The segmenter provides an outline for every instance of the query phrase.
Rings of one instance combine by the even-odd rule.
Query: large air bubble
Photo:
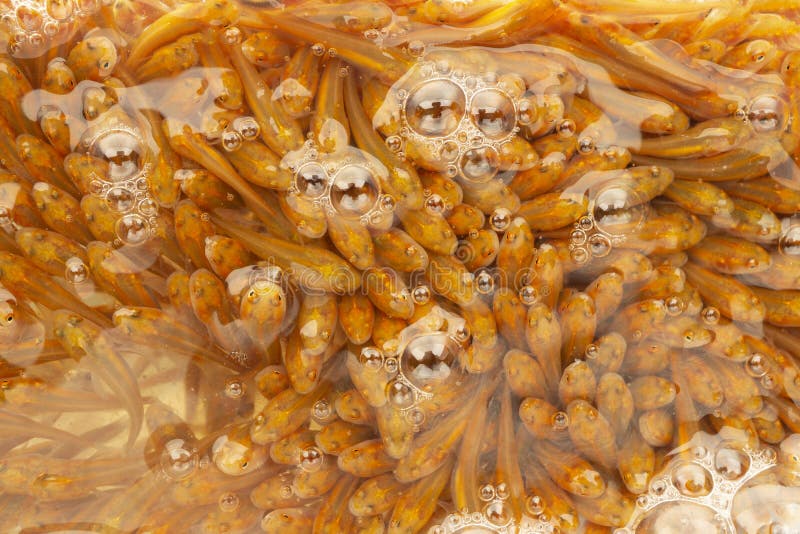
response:
[[[455,131],[464,116],[466,100],[463,90],[454,82],[446,80],[433,80],[424,83],[410,93],[405,105],[405,112],[408,125],[416,132],[421,135],[433,137],[446,136]]]

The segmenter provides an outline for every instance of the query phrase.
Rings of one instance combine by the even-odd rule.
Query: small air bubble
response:
[[[491,215],[490,220],[490,224],[493,230],[500,232],[505,231],[511,223],[511,219],[512,215],[511,211],[506,208],[497,208]]]
[[[319,471],[323,464],[324,460],[324,456],[320,449],[313,447],[307,447],[301,451],[300,455],[299,466],[303,471],[310,472],[314,472]]]
[[[219,499],[218,504],[221,511],[228,513],[236,511],[238,509],[240,502],[238,497],[236,494],[228,492],[222,495]]]

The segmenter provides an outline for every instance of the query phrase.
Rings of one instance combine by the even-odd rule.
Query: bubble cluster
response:
[[[648,215],[648,206],[630,184],[630,175],[624,174],[618,178],[612,179],[601,185],[590,197],[588,213],[576,221],[570,234],[569,248],[572,261],[581,264],[593,258],[601,258],[610,254],[614,247],[624,242],[641,227]]]
[[[82,142],[88,154],[108,163],[108,172],[106,176],[96,176],[90,185],[92,193],[105,199],[109,206],[118,216],[115,225],[115,230],[118,240],[127,245],[140,245],[148,241],[154,233],[158,224],[158,204],[150,197],[148,180],[151,170],[147,146],[139,130],[129,126],[112,116],[94,131],[90,131]]]
[[[360,351],[359,362],[368,369],[376,371],[383,367],[388,373],[394,375],[388,383],[386,390],[387,400],[398,409],[404,412],[409,421],[418,426],[424,421],[425,415],[417,405],[420,401],[430,399],[434,396],[436,389],[446,383],[459,373],[458,357],[468,339],[466,320],[437,306],[426,315],[420,318],[399,333],[396,339],[389,340],[381,349],[374,347],[365,347]]]
[[[97,0],[10,0],[8,9],[0,15],[0,28],[9,35],[8,49],[15,57],[32,57],[38,55],[49,46],[63,42],[68,35],[70,25],[79,20],[85,20],[99,10],[100,4]]]
[[[650,482],[649,491],[637,497],[635,510],[626,526],[615,530],[613,534],[632,534],[640,528],[647,532],[708,532],[731,533],[736,532],[732,511],[735,495],[745,483],[776,465],[776,452],[770,448],[754,450],[743,444],[742,434],[730,430],[716,435],[699,432],[685,445],[673,452],[674,456]]]
[[[500,81],[494,73],[474,74],[451,68],[445,60],[435,61],[421,60],[390,93],[386,104],[398,110],[401,121],[400,135],[387,137],[387,144],[398,152],[405,143],[407,154],[414,158],[422,158],[430,163],[445,164],[451,176],[473,183],[486,183],[498,174],[501,148],[514,137],[519,129],[518,124],[524,122],[518,111],[521,105],[510,91],[507,83]]]
[[[230,122],[222,132],[218,139],[223,149],[229,152],[238,150],[242,145],[244,141],[251,141],[257,139],[260,134],[260,126],[253,116],[239,116]]]
[[[526,503],[525,513],[518,522],[514,520],[513,512],[510,505],[507,501],[510,493],[506,483],[501,482],[497,484],[484,484],[479,489],[479,497],[484,504],[481,511],[473,511],[463,510],[449,514],[441,523],[430,528],[426,534],[459,534],[477,533],[516,534],[555,533],[559,531],[558,522],[544,514],[542,504],[536,504],[537,497],[533,496]]]
[[[335,154],[320,154],[313,142],[308,141],[302,150],[288,154],[282,162],[282,166],[292,171],[295,177],[288,193],[301,196],[316,206],[323,209],[331,216],[340,216],[347,219],[358,220],[364,225],[377,224],[390,219],[395,206],[394,198],[382,193],[381,183],[388,174],[388,170],[375,158],[356,148],[348,147]]]

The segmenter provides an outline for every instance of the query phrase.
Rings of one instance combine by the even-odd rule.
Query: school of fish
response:
[[[800,514],[800,0],[0,0],[0,532],[373,534],[536,533],[647,534],[796,532]]]

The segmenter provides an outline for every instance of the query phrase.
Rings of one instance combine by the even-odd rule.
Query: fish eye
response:
[[[15,318],[13,314],[14,313],[10,313],[5,316],[5,320],[6,324],[10,324],[14,322]]]

